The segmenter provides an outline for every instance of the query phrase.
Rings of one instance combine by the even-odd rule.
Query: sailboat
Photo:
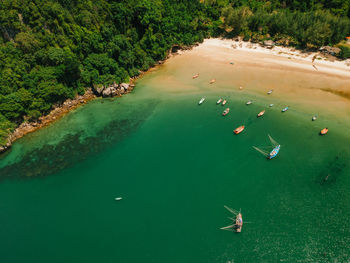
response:
[[[276,157],[278,154],[280,150],[281,146],[278,142],[273,139],[270,135],[267,136],[269,137],[272,147],[274,148],[271,150],[265,150],[260,147],[260,148],[253,146],[253,148],[262,154],[268,159],[272,159]]]
[[[235,216],[236,217],[228,218],[233,221],[231,222],[234,223],[230,225],[225,227],[220,228],[221,230],[225,230],[232,231],[239,233],[242,231],[243,221],[241,211],[237,211],[228,207],[224,205],[225,208]]]

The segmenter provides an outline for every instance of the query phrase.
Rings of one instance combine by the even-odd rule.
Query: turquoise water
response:
[[[170,90],[154,85],[154,81],[169,73],[166,66],[141,79],[132,94],[113,100],[96,100],[70,114],[50,127],[29,135],[15,143],[13,150],[1,158],[0,205],[0,247],[1,262],[230,262],[344,262],[350,260],[350,203],[349,152],[350,138],[340,127],[341,121],[325,117],[311,123],[310,112],[293,107],[283,115],[280,111],[284,102],[254,93],[241,93],[236,90],[212,90],[200,82],[196,90],[176,89]],[[246,222],[240,234],[219,230],[219,228],[230,224],[224,205],[241,211]],[[274,160],[267,160],[251,146],[269,146],[268,133],[282,145],[280,153]],[[214,104],[222,94],[229,99],[230,114],[225,117],[220,116],[225,107]],[[243,124],[247,127],[242,134],[235,136],[232,130]],[[319,130],[327,125],[331,133],[323,137],[318,136]],[[256,118],[256,114],[265,108],[267,113],[261,118]],[[203,106],[196,105],[203,95],[207,98]],[[250,98],[255,102],[248,107],[244,104]],[[118,196],[125,198],[118,203],[113,199]],[[276,104],[273,108],[265,107],[272,101]]]

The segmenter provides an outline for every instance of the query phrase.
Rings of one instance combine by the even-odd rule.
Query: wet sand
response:
[[[158,69],[167,74],[159,74],[159,77],[153,79],[151,84],[160,91],[166,91],[165,95],[170,97],[171,93],[176,94],[185,89],[189,92],[198,93],[198,95],[210,92],[223,96],[232,92],[246,96],[255,96],[259,97],[268,104],[273,103],[277,105],[288,105],[294,110],[311,115],[316,114],[326,116],[330,119],[335,117],[350,125],[350,68],[347,61],[337,61],[315,60],[314,64],[318,70],[312,66],[312,58],[316,53],[303,54],[298,51],[278,47],[271,50],[251,44],[245,44],[240,48],[236,42],[230,40],[208,39],[192,50],[184,51],[170,59]],[[216,79],[216,83],[208,84],[212,78]],[[270,96],[266,94],[269,89],[274,90]],[[199,77],[195,79],[191,77],[199,72]],[[241,85],[244,90],[238,90]],[[231,47],[234,43],[236,48]]]

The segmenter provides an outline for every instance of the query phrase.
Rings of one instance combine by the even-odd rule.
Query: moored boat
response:
[[[224,116],[225,116],[229,113],[230,109],[228,108],[226,108],[222,114]]]
[[[243,87],[241,86],[240,85],[239,90],[243,90]]]
[[[269,159],[271,159],[277,156],[279,152],[280,148],[280,145],[278,145],[269,153],[268,158]]]
[[[212,81],[211,79],[209,83],[212,84],[217,81],[215,80],[217,79],[212,79]]]
[[[219,103],[220,105],[223,99],[221,98],[216,102],[217,106]]]
[[[222,103],[222,106],[226,105],[227,101],[225,98]]]
[[[246,105],[251,105],[252,103],[252,101],[248,101],[247,103],[246,101]]]
[[[328,128],[325,128],[320,131],[320,135],[326,135],[328,132]]]
[[[316,115],[312,117],[312,121],[318,120],[317,119],[317,115]]]
[[[116,197],[115,200],[118,201],[122,200],[124,198],[120,197]]]
[[[263,111],[259,112],[257,116],[258,117],[260,117],[264,115],[265,111],[264,109]]]
[[[234,133],[237,134],[241,133],[245,128],[245,126],[243,125],[241,126],[240,126],[234,130]]]
[[[270,104],[269,107],[273,107],[274,105],[275,104]]]
[[[236,217],[229,217],[229,219],[233,222],[229,225],[221,228],[219,229],[224,230],[235,232],[241,233],[243,225],[243,220],[241,211],[237,211],[233,209],[226,206],[224,206],[227,210],[235,216]]]
[[[282,112],[286,112],[289,108],[288,106],[284,108],[283,107]]]
[[[204,96],[199,102],[198,104],[201,105],[205,100]]]
[[[235,231],[239,233],[241,232],[243,224],[242,214],[240,213],[238,213],[236,217]]]
[[[269,90],[267,93],[268,95],[272,94],[273,90]]]
[[[195,79],[199,77],[199,73],[195,75],[191,78]]]

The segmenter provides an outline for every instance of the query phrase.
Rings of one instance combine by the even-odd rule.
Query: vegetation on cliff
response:
[[[350,8],[348,0],[288,0],[284,1],[244,0],[106,0],[2,0],[0,6],[0,145],[5,143],[6,136],[12,129],[25,120],[33,120],[49,112],[52,106],[76,95],[84,93],[86,87],[90,87],[94,84],[107,84],[125,81],[154,65],[157,61],[165,58],[169,49],[174,45],[189,45],[198,42],[209,36],[220,36],[231,37],[242,35],[245,39],[256,40],[272,39],[288,45],[316,47],[327,44],[335,45],[350,33]],[[349,57],[349,50],[342,46],[342,57]]]

